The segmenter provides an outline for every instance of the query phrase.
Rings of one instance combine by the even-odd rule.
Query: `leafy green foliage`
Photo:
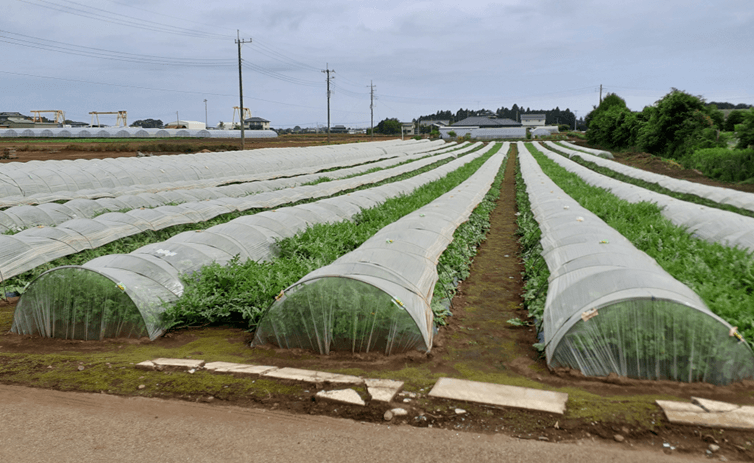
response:
[[[402,129],[402,124],[398,119],[394,118],[386,118],[378,123],[377,127],[374,128],[375,133],[379,133],[383,134],[390,135],[400,134]]]
[[[736,126],[736,130],[739,140],[737,147],[739,149],[746,149],[754,146],[754,108],[744,112],[742,122]]]
[[[674,225],[662,216],[660,209],[655,204],[646,203],[630,204],[601,189],[587,185],[576,175],[568,172],[530,147],[533,154],[546,174],[569,195],[631,241],[637,248],[656,260],[659,265],[675,278],[688,286],[698,294],[712,311],[731,324],[738,327],[742,335],[749,340],[754,339],[754,313],[751,309],[754,305],[754,257],[750,252],[736,248],[729,248],[717,243],[711,243],[694,238],[683,229]]]
[[[282,240],[278,243],[280,251],[279,257],[271,262],[260,263],[252,261],[242,262],[235,260],[226,266],[211,265],[184,279],[184,295],[164,313],[169,326],[201,325],[211,323],[241,324],[253,328],[258,324],[263,314],[274,300],[274,296],[313,270],[329,264],[342,255],[353,250],[382,228],[403,216],[425,205],[463,182],[491,156],[496,149],[450,173],[445,177],[418,188],[410,194],[386,200],[383,204],[360,212],[352,220],[331,224],[320,224],[309,228],[293,237]]]
[[[684,159],[684,164],[688,167],[700,170],[708,176],[726,182],[740,182],[754,177],[754,148],[730,150],[722,147],[697,150]]]

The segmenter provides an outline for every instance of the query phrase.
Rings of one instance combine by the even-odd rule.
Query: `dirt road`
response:
[[[21,462],[158,461],[162,462],[249,461],[277,462],[281,461],[425,461],[586,462],[650,462],[701,461],[687,456],[666,455],[659,450],[619,448],[590,441],[566,444],[521,440],[499,435],[483,435],[382,424],[373,424],[320,416],[304,416],[266,410],[141,398],[125,398],[101,394],[73,393],[0,385],[0,462]]]

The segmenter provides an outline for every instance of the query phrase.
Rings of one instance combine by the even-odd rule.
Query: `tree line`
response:
[[[461,108],[454,113],[449,110],[439,110],[433,114],[419,116],[416,121],[429,120],[447,120],[451,124],[472,116],[488,116],[493,115],[498,118],[505,118],[517,121],[520,121],[520,116],[527,114],[545,114],[545,125],[566,124],[573,129],[576,116],[570,109],[561,110],[557,107],[553,109],[538,109],[524,108],[514,104],[511,108],[501,107],[494,111],[484,109],[474,110]]]
[[[726,116],[715,104],[706,104],[704,99],[674,88],[660,100],[638,112],[628,109],[624,99],[613,93],[609,94],[584,118],[587,125],[586,137],[590,143],[607,149],[640,151],[675,160],[687,167],[697,169],[714,178],[726,181],[741,181],[754,178],[754,107],[735,109]]]

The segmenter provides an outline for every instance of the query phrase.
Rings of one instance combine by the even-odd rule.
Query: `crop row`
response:
[[[587,185],[577,176],[563,169],[529,145],[529,149],[546,175],[526,184],[533,203],[536,194],[529,191],[536,183],[542,185],[539,195],[550,199],[532,209],[546,211],[548,223],[542,230],[541,242],[550,273],[548,285],[538,276],[538,286],[528,288],[529,301],[537,301],[535,291],[547,290],[543,319],[546,349],[550,366],[570,366],[587,374],[604,375],[613,372],[626,376],[726,383],[754,376],[754,355],[733,324],[747,337],[754,335],[754,317],[751,313],[754,261],[750,253],[696,239],[663,217],[658,206],[644,202],[633,204],[618,198],[603,189]],[[588,225],[601,219],[615,230],[586,231]],[[640,251],[623,251],[627,240]],[[694,290],[691,294],[675,289],[679,284]],[[537,267],[533,259],[525,264],[528,272]],[[531,227],[523,233],[537,236]],[[658,275],[657,264],[663,269]]]
[[[361,208],[371,207],[387,198],[412,190],[418,186],[440,177],[484,153],[476,152],[413,178],[316,202],[243,217],[198,233],[188,232],[174,236],[165,242],[148,245],[127,255],[104,256],[79,267],[54,270],[43,275],[30,286],[19,302],[13,328],[23,332],[41,333],[48,336],[98,338],[114,335],[148,335],[153,338],[163,331],[165,320],[161,313],[184,292],[180,275],[190,275],[213,262],[224,264],[236,260],[254,262],[269,260],[275,253],[274,241],[303,230],[315,223],[339,221],[356,214]],[[100,289],[82,291],[84,287]]]

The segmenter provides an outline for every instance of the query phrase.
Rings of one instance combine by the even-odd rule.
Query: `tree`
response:
[[[401,134],[402,124],[398,119],[394,118],[387,118],[382,121],[378,123],[377,127],[375,127],[375,133],[379,133],[388,135]]]
[[[738,149],[746,149],[750,146],[754,146],[754,108],[747,111],[743,112],[743,122],[736,127],[737,135],[739,139],[737,146]]]
[[[680,159],[690,154],[696,149],[719,146],[713,114],[718,109],[706,107],[703,99],[673,88],[667,95],[650,107],[645,108],[647,122],[640,129],[637,136],[637,145],[642,150],[656,155],[660,155],[675,159]]]
[[[731,132],[735,131],[735,126],[743,122],[744,118],[745,111],[739,110],[732,110],[728,115],[725,121],[724,129]]]
[[[131,127],[154,128],[163,128],[163,122],[157,118],[157,120],[151,119],[147,119],[143,120],[138,120],[130,125]]]

